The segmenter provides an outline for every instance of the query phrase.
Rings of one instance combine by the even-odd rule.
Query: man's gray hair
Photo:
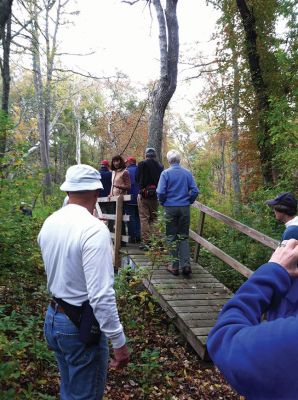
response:
[[[179,152],[175,150],[170,150],[167,154],[167,159],[169,163],[169,164],[180,163],[181,159],[181,156]]]

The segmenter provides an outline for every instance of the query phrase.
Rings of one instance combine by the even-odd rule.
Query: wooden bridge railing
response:
[[[97,199],[96,209],[99,217],[106,220],[111,220],[115,221],[115,228],[114,232],[111,232],[111,236],[113,240],[114,244],[114,261],[113,259],[114,266],[117,270],[121,264],[120,247],[121,249],[121,241],[127,243],[129,240],[129,236],[125,235],[122,235],[122,222],[129,222],[129,215],[123,215],[123,202],[131,200],[131,195],[118,195],[120,196],[105,197],[101,197]],[[101,212],[100,205],[102,203],[115,203],[115,214],[105,214]]]
[[[203,229],[206,214],[226,224],[261,243],[266,246],[273,249],[277,247],[279,242],[233,219],[202,204],[202,203],[195,201],[192,206],[200,210],[200,214],[197,232],[190,230],[190,238],[194,240],[196,243],[194,254],[194,259],[196,263],[198,260],[200,248],[202,246],[206,248],[210,252],[217,257],[233,268],[246,277],[249,277],[253,272],[244,265],[230,256],[207,240],[203,238]]]

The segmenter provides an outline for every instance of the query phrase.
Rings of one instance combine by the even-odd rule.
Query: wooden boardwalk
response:
[[[121,250],[123,256],[126,254],[127,259],[124,258],[124,263],[129,263],[147,271],[143,280],[145,286],[155,297],[158,302],[168,315],[186,339],[202,359],[208,359],[208,355],[206,349],[206,342],[208,334],[213,326],[222,307],[232,295],[230,291],[207,271],[198,264],[192,263],[192,268],[193,274],[189,277],[184,277],[183,275],[175,276],[166,271],[164,266],[152,265],[151,260],[139,249],[129,246]]]

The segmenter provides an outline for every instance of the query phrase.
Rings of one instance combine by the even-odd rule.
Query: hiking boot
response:
[[[177,268],[175,268],[170,265],[168,265],[167,267],[166,265],[166,270],[173,274],[173,275],[178,276],[179,274],[179,269]]]
[[[187,266],[182,269],[182,274],[186,276],[190,275],[192,272],[191,267],[189,266]]]

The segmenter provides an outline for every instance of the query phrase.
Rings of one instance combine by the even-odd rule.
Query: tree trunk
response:
[[[10,79],[10,56],[11,34],[11,16],[12,0],[0,0],[0,39],[2,42],[3,53],[3,57],[0,61],[1,74],[2,82],[2,100],[1,105],[2,115],[3,121],[1,121],[0,132],[0,159],[4,156],[6,148],[7,140],[7,131],[8,127],[7,125],[8,121],[7,121],[9,110]]]
[[[13,0],[0,0],[0,35],[2,35],[5,28],[6,24],[8,20],[11,16],[11,12]],[[0,41],[2,38],[2,36],[0,36]]]
[[[239,131],[239,122],[238,118],[239,114],[240,81],[240,77],[238,63],[238,57],[237,53],[236,44],[237,40],[235,36],[235,24],[233,19],[230,23],[231,25],[230,47],[232,52],[233,85],[233,89],[232,108],[231,112],[232,116],[231,146],[231,177],[233,192],[235,211],[238,214],[240,210],[241,194],[240,179],[238,159]]]
[[[233,78],[234,82],[233,89],[232,117],[232,123],[231,146],[231,171],[232,185],[235,203],[236,203],[236,208],[237,210],[241,200],[240,178],[239,174],[238,155],[239,133],[239,123],[238,119],[239,111],[239,72],[236,53],[233,55]],[[231,49],[235,53],[235,49]]]
[[[269,130],[269,125],[267,121],[269,106],[269,99],[267,87],[265,83],[260,63],[260,58],[257,46],[257,40],[256,21],[252,9],[250,10],[247,5],[245,0],[236,0],[238,9],[240,13],[245,33],[246,43],[246,48],[250,72],[252,82],[256,96],[257,104],[259,132],[257,139],[258,147],[260,154],[261,165],[263,178],[265,185],[269,185],[273,183],[272,160],[272,145],[270,141]]]
[[[178,0],[166,0],[166,10],[163,10],[160,0],[152,0],[156,11],[159,29],[160,63],[160,78],[151,95],[151,107],[149,119],[148,146],[156,148],[157,158],[161,160],[163,133],[163,123],[166,108],[176,89],[177,84],[177,80],[179,49],[179,31],[176,11]]]
[[[39,34],[38,35],[39,30],[37,18],[36,3],[34,5],[32,29],[32,52],[33,72],[35,93],[37,101],[37,112],[38,126],[40,141],[40,150],[41,162],[44,174],[44,178],[45,192],[47,194],[51,193],[52,178],[50,173],[49,146],[48,129],[46,129],[45,106],[44,86],[43,84],[41,68]]]
[[[81,164],[81,134],[80,123],[80,119],[81,118],[77,117],[77,121],[76,138],[76,160],[77,164]]]

